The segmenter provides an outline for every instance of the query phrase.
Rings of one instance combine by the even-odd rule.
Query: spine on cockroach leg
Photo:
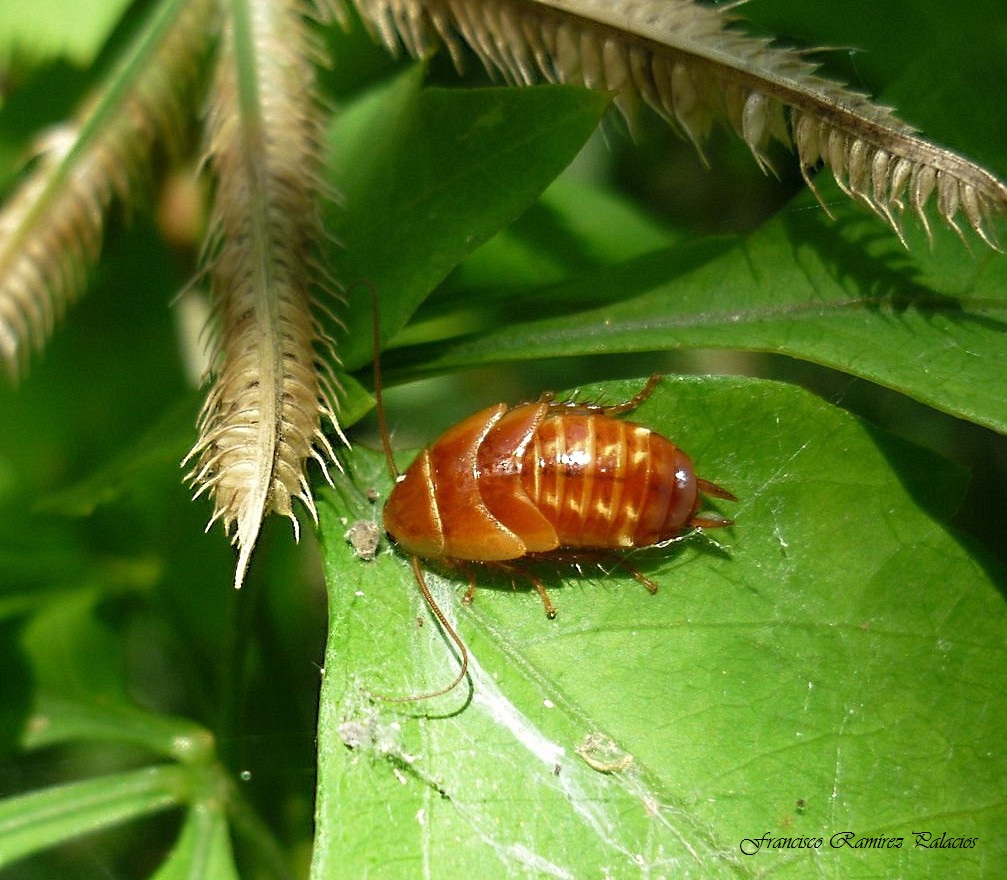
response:
[[[207,159],[215,184],[206,259],[213,297],[214,380],[200,418],[200,438],[186,460],[194,463],[188,477],[197,494],[208,493],[214,502],[211,524],[220,519],[239,549],[234,586],[240,587],[264,517],[272,511],[288,517],[299,531],[291,501],[296,497],[317,520],[306,468],[308,458],[316,459],[328,479],[326,463],[335,461],[333,450],[322,430],[323,418],[336,427],[332,385],[324,361],[328,343],[310,303],[318,270],[313,254],[321,233],[320,214],[315,198],[320,189],[321,111],[313,92],[312,33],[297,0],[232,0],[209,108]]]

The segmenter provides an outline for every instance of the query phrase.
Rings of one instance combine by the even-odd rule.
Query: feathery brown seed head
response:
[[[239,549],[234,585],[240,588],[264,517],[273,511],[289,518],[299,534],[291,499],[297,498],[318,521],[305,465],[310,457],[319,462],[327,479],[326,463],[336,459],[321,426],[324,417],[337,426],[329,387],[321,361],[326,340],[311,310],[316,270],[311,254],[321,232],[316,195],[320,173],[320,110],[313,95],[312,36],[296,0],[234,0],[220,53],[208,117],[208,163],[215,180],[207,258],[212,287],[216,374],[200,418],[200,438],[186,460],[195,462],[187,477],[198,495],[207,493],[215,504],[210,524],[220,519]]]
[[[38,147],[35,167],[0,212],[0,361],[14,380],[27,368],[30,351],[42,349],[62,316],[84,289],[87,269],[99,255],[108,208],[116,197],[128,210],[142,188],[155,147],[167,147],[169,153],[180,153],[187,119],[185,107],[192,98],[206,54],[216,29],[216,0],[172,0],[156,7],[98,88],[88,98],[74,121],[50,131]]]
[[[374,35],[395,53],[402,47],[419,57],[440,41],[460,65],[462,42],[474,51],[488,71],[521,86],[542,80],[582,85],[611,92],[618,107],[632,122],[633,108],[642,101],[651,106],[694,144],[700,153],[714,123],[722,119],[742,138],[763,170],[771,170],[767,149],[772,139],[796,147],[801,170],[810,189],[815,189],[811,173],[820,162],[828,166],[843,192],[876,212],[906,244],[901,225],[905,207],[911,209],[929,235],[928,206],[935,195],[937,214],[962,237],[960,218],[989,246],[998,248],[992,220],[1007,213],[1007,186],[979,166],[916,135],[889,110],[844,87],[817,76],[816,66],[802,54],[736,30],[732,11],[687,0],[501,0],[492,3],[469,0],[353,0]]]

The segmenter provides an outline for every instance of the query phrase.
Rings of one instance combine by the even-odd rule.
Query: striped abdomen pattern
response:
[[[698,493],[691,460],[667,439],[641,425],[598,415],[560,415],[543,420],[536,430],[524,456],[521,484],[524,492],[555,529],[560,547],[621,548],[648,546],[679,534],[696,508]]]
[[[690,459],[670,441],[641,425],[596,413],[584,413],[566,405],[539,401],[509,409],[501,403],[456,424],[420,454],[393,489],[385,508],[385,527],[404,550],[423,557],[487,562],[513,560],[529,554],[585,548],[612,549],[648,546],[680,534],[696,514],[700,492]]]

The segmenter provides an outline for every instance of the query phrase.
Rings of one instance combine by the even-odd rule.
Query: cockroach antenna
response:
[[[443,631],[458,650],[460,659],[460,669],[455,678],[446,686],[440,689],[406,697],[394,697],[364,689],[369,696],[391,703],[403,703],[427,700],[449,693],[463,681],[468,673],[469,656],[466,646],[433,597],[422,569],[419,558],[416,554],[409,554],[415,580],[426,603]],[[373,316],[373,373],[377,421],[388,468],[396,484],[402,479],[394,458],[383,402],[383,383],[381,365],[380,309],[377,291],[373,283],[367,280],[359,282],[366,286],[370,293]]]

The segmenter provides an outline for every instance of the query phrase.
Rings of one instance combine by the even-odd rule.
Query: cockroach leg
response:
[[[543,583],[539,578],[526,568],[520,565],[497,564],[495,567],[502,571],[510,573],[512,577],[522,578],[530,583],[538,593],[542,601],[546,616],[550,619],[556,618],[556,609],[552,602],[548,592]]]
[[[556,610],[544,585],[540,579],[530,574],[525,575],[533,585],[539,594],[542,601],[547,618],[552,619],[556,618]]]
[[[609,557],[616,567],[620,567],[629,573],[636,581],[642,585],[653,595],[658,592],[658,587],[657,583],[645,575],[629,562],[628,558],[610,554]]]
[[[548,404],[548,415],[555,415],[560,413],[574,415],[598,415],[608,417],[614,417],[633,410],[640,406],[654,392],[661,378],[660,374],[652,374],[642,389],[630,399],[614,404],[605,404],[583,401],[571,400],[556,402],[554,392],[544,392],[539,399],[540,403]]]
[[[467,565],[464,560],[453,560],[451,564],[462,572],[468,581],[468,588],[461,601],[463,606],[470,606],[474,600],[477,587],[477,580],[475,571],[473,566]]]
[[[650,376],[646,384],[638,393],[628,400],[621,403],[612,405],[599,407],[600,413],[608,417],[613,417],[633,410],[637,408],[652,395],[660,381],[662,375],[655,373]]]
[[[487,568],[492,568],[511,578],[513,587],[516,580],[522,580],[531,584],[539,594],[547,617],[553,620],[556,616],[556,609],[543,582],[525,566],[521,564],[509,564],[505,562],[494,562],[485,564]],[[470,579],[470,586],[462,600],[463,604],[470,605],[474,597],[477,583]]]

